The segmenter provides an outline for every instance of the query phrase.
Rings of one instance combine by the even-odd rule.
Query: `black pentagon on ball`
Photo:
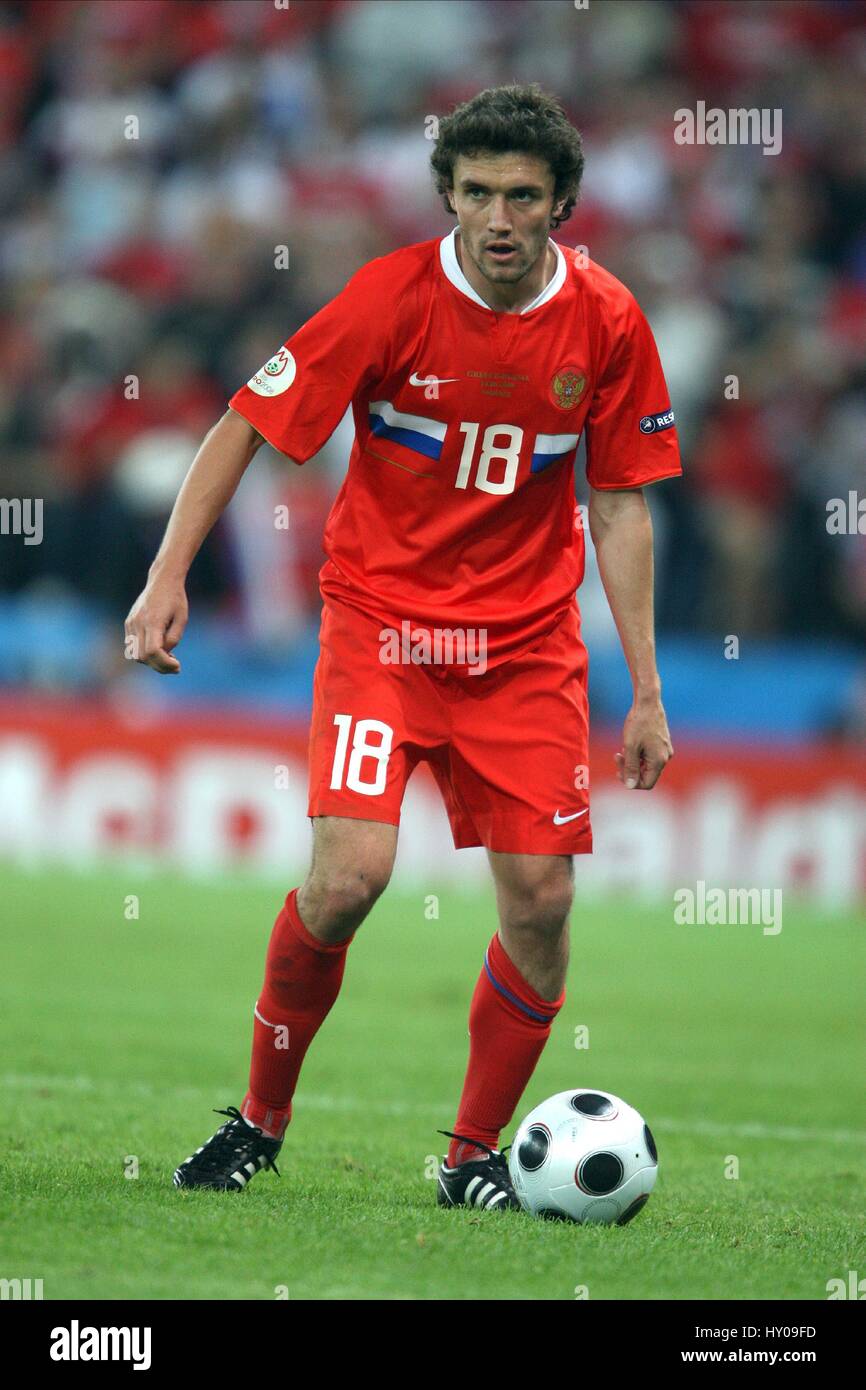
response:
[[[551,1208],[539,1208],[535,1213],[537,1217],[544,1220],[570,1223],[574,1223],[575,1219],[562,1210]]]
[[[584,1190],[593,1195],[605,1195],[614,1191],[621,1183],[623,1176],[623,1165],[618,1156],[612,1153],[602,1152],[591,1155],[580,1164],[576,1175],[579,1184]]]
[[[540,1125],[532,1125],[518,1147],[518,1160],[521,1167],[528,1172],[533,1172],[539,1169],[547,1159],[550,1149],[551,1137],[547,1129]]]
[[[649,1127],[645,1122],[644,1127],[644,1134],[645,1142],[653,1162],[657,1164],[658,1160],[657,1147],[653,1136]]]
[[[573,1109],[584,1116],[591,1118],[609,1118],[615,1114],[615,1108],[609,1098],[598,1093],[587,1092],[572,1095],[570,1102]]]
[[[639,1213],[649,1200],[648,1194],[643,1194],[635,1199],[619,1219],[617,1225],[621,1226],[626,1224],[632,1220]]]

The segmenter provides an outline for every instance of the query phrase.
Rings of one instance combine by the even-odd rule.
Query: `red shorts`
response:
[[[398,824],[406,784],[418,761],[427,761],[441,790],[457,848],[479,846],[503,853],[576,854],[592,852],[592,836],[589,816],[587,662],[576,603],[536,648],[477,675],[445,664],[416,664],[407,660],[383,661],[382,624],[345,605],[328,599],[323,609],[311,724],[309,816],[339,816]]]

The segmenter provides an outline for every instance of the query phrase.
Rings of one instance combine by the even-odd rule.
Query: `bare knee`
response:
[[[566,931],[573,898],[573,882],[570,861],[544,859],[534,865],[522,866],[497,883],[498,906],[503,925],[512,933],[528,934],[547,940],[556,940]]]
[[[305,922],[314,934],[319,935],[336,933],[336,940],[352,931],[363,921],[387,885],[391,873],[380,865],[360,864],[349,869],[326,869],[312,870],[299,893],[299,907]]]
[[[315,826],[313,862],[307,878],[298,895],[298,908],[303,921],[312,934],[329,943],[344,939],[361,924],[389,882],[396,849],[396,828],[382,824],[325,818]]]

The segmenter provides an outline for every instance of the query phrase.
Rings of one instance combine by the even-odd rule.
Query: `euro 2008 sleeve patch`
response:
[[[296,374],[296,363],[294,357],[285,347],[281,347],[277,353],[257,372],[250,379],[246,385],[255,393],[264,397],[275,397],[286,391],[292,383]]]

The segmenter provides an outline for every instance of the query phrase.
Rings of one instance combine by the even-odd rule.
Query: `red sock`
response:
[[[350,937],[337,945],[325,945],[308,932],[297,911],[297,888],[288,895],[274,925],[267,954],[264,984],[256,1007],[249,1089],[241,1108],[243,1116],[269,1134],[281,1138],[291,1116],[291,1101],[306,1051],[339,994]]]
[[[564,1002],[565,992],[555,1001],[546,1001],[527,983],[508,956],[497,934],[492,938],[472,1000],[469,1020],[470,1056],[454,1131],[495,1149],[502,1129],[507,1125],[530,1078],[549,1035],[552,1022]],[[448,1152],[448,1166],[481,1156],[481,1151],[468,1144],[452,1139]]]

